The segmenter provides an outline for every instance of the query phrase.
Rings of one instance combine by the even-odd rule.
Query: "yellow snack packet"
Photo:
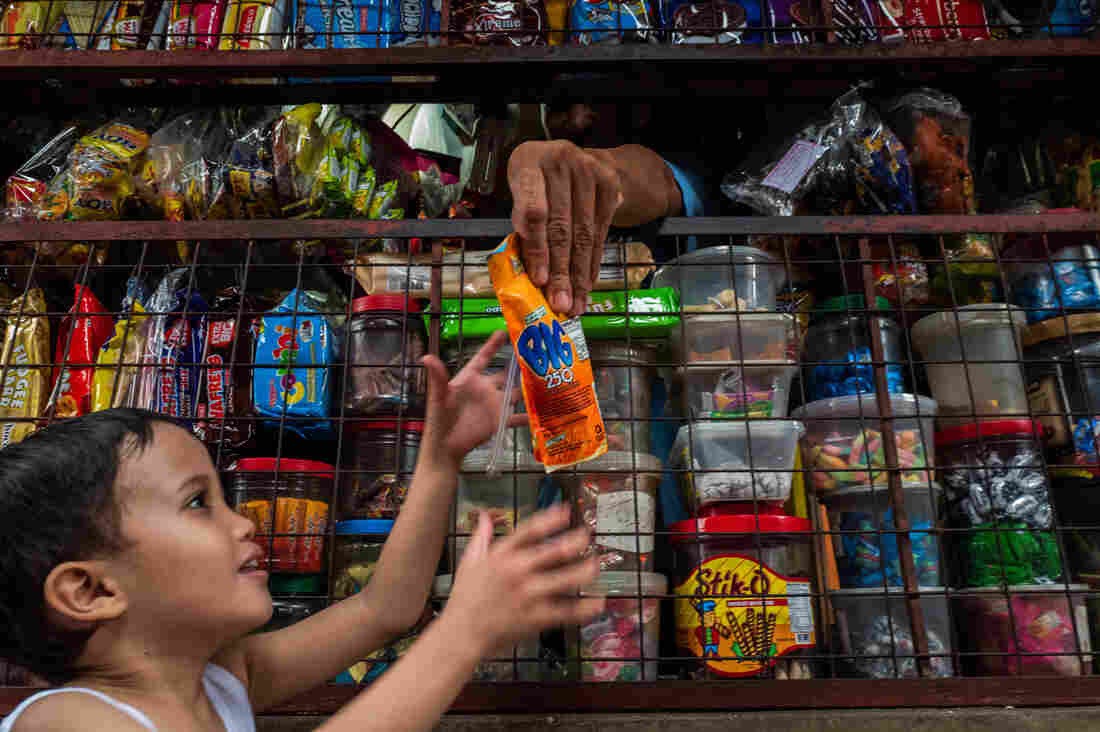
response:
[[[0,447],[19,442],[36,430],[34,421],[6,421],[10,419],[34,419],[39,417],[49,394],[50,374],[50,331],[44,296],[41,290],[36,288],[12,301],[7,320],[3,350],[0,360],[0,368],[3,372],[3,381],[0,387]]]

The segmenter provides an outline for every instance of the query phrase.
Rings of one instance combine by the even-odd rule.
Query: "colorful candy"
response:
[[[888,479],[885,451],[881,433],[870,428],[851,436],[835,432],[825,435],[811,435],[806,442],[814,445],[806,456],[806,463],[813,469],[812,480],[814,487],[822,493],[854,485],[887,485]],[[928,462],[918,429],[895,431],[895,442],[903,483],[923,483],[929,481]]]

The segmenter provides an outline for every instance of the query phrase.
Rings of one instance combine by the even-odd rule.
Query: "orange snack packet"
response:
[[[516,236],[512,233],[489,257],[490,276],[514,346],[522,380],[522,387],[531,430],[534,456],[550,472],[601,456],[609,449],[599,407],[590,357],[579,318],[565,319],[555,314],[541,291],[534,285],[526,274],[516,242]]]

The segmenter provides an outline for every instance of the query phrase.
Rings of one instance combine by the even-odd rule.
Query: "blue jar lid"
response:
[[[336,535],[385,535],[390,533],[394,525],[394,521],[385,519],[367,519],[363,520],[352,520],[337,522],[334,529]]]

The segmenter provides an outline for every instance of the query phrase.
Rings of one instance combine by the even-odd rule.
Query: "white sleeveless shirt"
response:
[[[208,664],[204,670],[202,680],[205,693],[222,722],[227,732],[256,732],[255,720],[245,687],[238,678],[225,669],[214,664]],[[42,691],[25,700],[0,722],[0,732],[10,732],[16,720],[30,705],[48,696],[61,693],[84,693],[95,697],[130,717],[151,732],[156,732],[156,727],[144,713],[132,706],[118,701],[98,691],[81,687],[66,687]]]

